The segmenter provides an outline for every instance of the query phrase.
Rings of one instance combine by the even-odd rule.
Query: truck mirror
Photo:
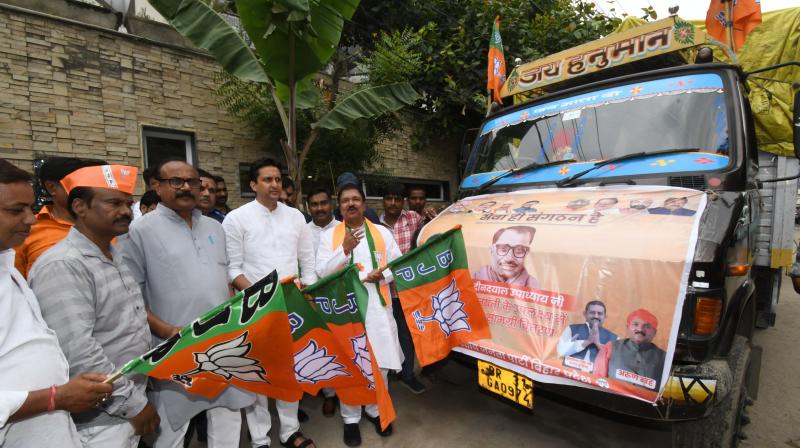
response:
[[[794,149],[796,157],[800,158],[800,89],[796,89],[794,100],[793,115],[793,137]]]

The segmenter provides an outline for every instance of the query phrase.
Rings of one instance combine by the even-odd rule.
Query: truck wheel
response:
[[[709,416],[703,419],[674,423],[672,429],[673,448],[736,448],[742,439],[746,438],[742,430],[743,426],[750,422],[745,409],[753,402],[748,395],[747,385],[751,351],[749,341],[744,336],[736,336],[730,352],[728,361],[732,375],[732,384],[726,397],[716,403]]]

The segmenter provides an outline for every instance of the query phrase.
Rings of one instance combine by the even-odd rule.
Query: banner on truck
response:
[[[492,338],[461,345],[457,350],[517,372],[538,381],[591,387],[652,402],[657,400],[668,377],[700,219],[707,199],[702,191],[652,185],[596,188],[542,189],[471,197],[454,203],[423,229],[420,242],[460,224],[465,238],[469,271],[491,329]]]

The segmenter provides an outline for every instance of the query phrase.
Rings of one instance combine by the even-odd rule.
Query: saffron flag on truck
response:
[[[489,46],[487,76],[487,90],[491,98],[502,105],[502,98],[500,94],[501,89],[506,79],[506,70],[504,57],[502,40],[500,34],[500,21],[498,15],[493,24]]]
[[[318,316],[327,324],[328,328],[338,341],[345,347],[347,355],[360,373],[366,385],[358,382],[354,385],[337,385],[336,392],[341,402],[351,405],[364,405],[377,403],[381,424],[384,429],[397,417],[390,397],[372,348],[369,342],[365,324],[368,304],[368,293],[358,276],[358,265],[352,264],[344,269],[324,277],[311,286],[306,287],[301,291],[314,303]]]
[[[762,19],[760,0],[743,0],[733,1],[711,0],[706,18],[706,28],[709,35],[722,42],[726,42],[734,51],[738,51],[744,43],[748,34],[761,23]]]
[[[709,289],[709,272],[691,269],[698,237],[700,219],[706,207],[706,192],[678,187],[609,185],[602,187],[542,188],[468,197],[448,207],[424,228],[419,239],[426,242],[456,225],[461,225],[473,284],[491,331],[491,338],[469,342],[453,349],[538,381],[581,386],[651,402],[657,401],[668,381],[687,292],[698,291],[713,299],[718,292]],[[673,155],[657,162],[652,169],[666,169],[679,158]],[[707,153],[695,153],[690,158],[699,166],[712,161]],[[567,176],[576,171],[570,164],[554,167]],[[622,171],[627,161],[608,167]],[[404,276],[394,269],[396,280]]]
[[[389,264],[409,329],[413,339],[417,357],[423,367],[446,357],[454,347],[477,340],[491,338],[488,322],[478,300],[468,268],[466,250],[460,225],[429,239],[426,243],[393,261]]]
[[[287,401],[298,401],[303,393],[295,378],[290,325],[283,293],[275,271],[273,272],[183,328],[176,334],[145,354],[130,361],[120,370],[121,374],[138,373],[183,384],[188,391],[213,398],[230,385],[259,394]]]

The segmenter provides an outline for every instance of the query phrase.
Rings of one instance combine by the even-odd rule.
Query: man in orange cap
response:
[[[598,354],[595,362],[594,373],[599,376],[603,376],[631,383],[658,392],[663,375],[666,353],[652,342],[656,334],[658,326],[658,319],[650,312],[641,308],[629,313],[627,321],[628,338],[609,342],[603,346]]]
[[[39,257],[29,273],[29,281],[39,300],[44,319],[55,332],[68,362],[71,374],[88,370],[111,374],[129,360],[148,351],[151,341],[144,301],[139,285],[111,242],[116,237],[127,233],[132,217],[131,205],[137,170],[134,166],[102,165],[82,168],[65,177],[61,182],[68,195],[67,203],[75,224],[64,239]],[[146,376],[135,375],[116,380],[114,390],[108,400],[89,411],[72,415],[85,447],[96,448],[137,448],[140,435],[156,431],[160,418],[145,394]]]
[[[102,165],[107,163],[100,160],[65,157],[50,157],[45,159],[39,170],[39,181],[52,199],[52,204],[45,205],[36,216],[37,221],[31,228],[30,234],[21,245],[15,248],[16,252],[15,265],[23,276],[27,277],[28,272],[38,257],[65,237],[74,223],[67,206],[67,193],[60,181],[65,177],[78,169],[89,166]]]

